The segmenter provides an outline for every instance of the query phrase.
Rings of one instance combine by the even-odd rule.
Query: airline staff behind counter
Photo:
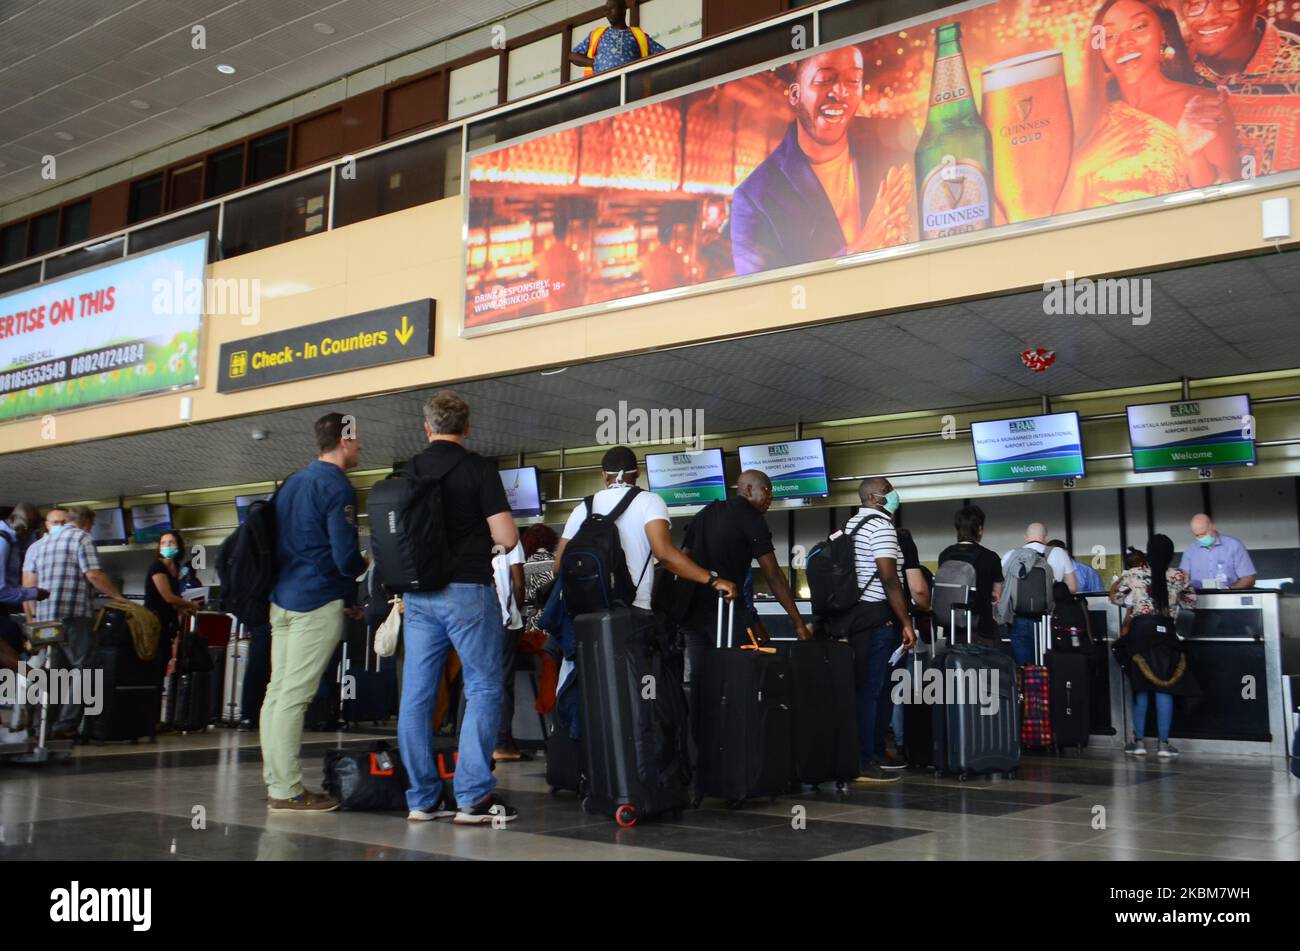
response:
[[[1257,571],[1244,544],[1236,538],[1218,533],[1212,518],[1201,512],[1192,518],[1190,525],[1196,543],[1184,552],[1180,566],[1188,575],[1196,590],[1213,589],[1241,589],[1254,587]]]

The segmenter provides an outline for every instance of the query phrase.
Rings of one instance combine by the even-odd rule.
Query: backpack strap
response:
[[[647,34],[640,28],[636,26],[629,27],[636,40],[641,58],[646,58],[649,54],[649,44]]]
[[[610,512],[603,516],[611,521],[616,522],[630,505],[633,500],[639,493],[643,491],[639,486],[631,485],[619,502]],[[594,514],[591,505],[594,497],[587,497],[588,509],[588,515]]]
[[[608,28],[603,25],[594,29],[589,35],[589,45],[587,55],[593,60],[593,67],[584,67],[583,72],[584,78],[593,75],[594,71],[594,64],[598,47],[602,37]]]

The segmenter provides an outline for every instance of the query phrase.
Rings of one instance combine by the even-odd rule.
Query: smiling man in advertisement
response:
[[[863,51],[851,45],[813,56],[784,68],[789,84],[787,97],[797,116],[781,144],[736,189],[732,209],[731,234],[735,272],[741,274],[831,258],[915,240],[915,227],[910,210],[915,204],[910,168],[916,133],[906,123],[857,116],[864,89]]]
[[[1195,71],[1205,83],[1227,90],[1236,120],[1238,137],[1243,149],[1255,159],[1255,176],[1294,167],[1300,162],[1300,35],[1282,30],[1264,18],[1266,4],[1259,0],[1167,0],[1181,16],[1183,32],[1194,60]]]

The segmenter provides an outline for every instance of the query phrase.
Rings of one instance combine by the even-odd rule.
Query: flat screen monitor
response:
[[[1131,405],[1126,408],[1134,471],[1138,473],[1234,465],[1253,465],[1256,461],[1255,428],[1249,397],[1244,395],[1205,398],[1166,403]]]
[[[95,518],[91,533],[92,537],[98,545],[124,545],[128,542],[123,508],[96,509]]]
[[[174,527],[171,507],[167,502],[157,504],[137,505],[130,509],[133,540],[137,543],[146,544],[156,543],[164,533]]]
[[[756,470],[764,472],[772,481],[772,500],[824,497],[829,494],[828,474],[826,467],[824,441],[818,438],[739,446],[740,470]]]
[[[523,467],[500,470],[500,475],[513,515],[520,518],[539,516],[543,511],[538,478],[538,471],[536,467]]]
[[[235,501],[238,522],[241,526],[246,518],[249,509],[253,502],[261,500],[270,500],[274,493],[263,493],[250,495],[236,496]]]
[[[1083,477],[1085,470],[1081,443],[1079,417],[1077,411],[972,423],[972,437],[978,480],[981,485],[1076,477]]]
[[[703,505],[715,500],[727,498],[722,449],[715,448],[690,452],[674,452],[647,454],[645,460],[649,488],[672,506]]]

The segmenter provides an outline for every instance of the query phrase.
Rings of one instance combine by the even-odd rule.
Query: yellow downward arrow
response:
[[[405,345],[409,340],[414,332],[414,328],[409,323],[406,315],[403,315],[401,328],[395,331],[396,336],[400,344]]]

